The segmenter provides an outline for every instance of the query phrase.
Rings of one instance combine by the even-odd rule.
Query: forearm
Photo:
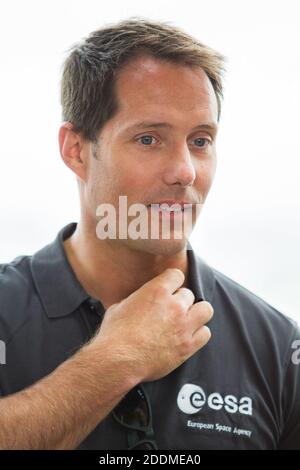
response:
[[[122,398],[137,382],[130,375],[130,369],[124,356],[117,356],[115,352],[104,343],[99,342],[96,346],[89,344],[70,359],[59,366],[54,372],[30,387],[10,396],[0,399],[0,449],[73,449],[103,420]]]

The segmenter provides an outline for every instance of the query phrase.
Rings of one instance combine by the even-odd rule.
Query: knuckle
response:
[[[203,326],[200,331],[199,341],[200,345],[201,346],[205,345],[210,339],[211,337],[211,333],[210,329],[207,326]]]
[[[189,354],[191,349],[191,339],[187,337],[185,337],[181,340],[180,349],[181,355],[183,355],[184,356]]]
[[[179,289],[182,293],[184,296],[191,297],[191,295],[194,299],[195,297],[193,293],[192,290],[188,289],[190,288],[183,287]]]
[[[192,292],[192,291],[187,288],[181,288],[177,290],[176,294],[180,294],[175,296],[176,302],[181,305],[181,307],[184,311],[187,310],[188,306],[192,306],[191,305],[194,301],[195,298],[193,293]]]
[[[205,301],[202,301],[200,304],[202,308],[203,313],[209,318],[211,318],[213,316],[214,310],[212,306],[209,302]]]
[[[185,309],[185,303],[183,298],[176,298],[175,300],[174,298],[173,309],[176,313],[182,313]]]
[[[160,284],[156,286],[155,287],[153,292],[154,296],[154,297],[159,298],[166,296],[168,292],[167,288],[164,284]]]
[[[178,322],[180,317],[184,309],[182,301],[178,300],[177,300],[173,303],[172,307],[172,311],[175,316],[176,314],[176,318],[178,324]]]

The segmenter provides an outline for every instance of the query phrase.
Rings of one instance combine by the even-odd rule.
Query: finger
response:
[[[214,312],[213,308],[210,303],[205,301],[202,301],[195,304],[189,309],[188,314],[189,318],[189,322],[192,334],[193,334],[200,328],[208,322],[210,321],[212,317]]]
[[[186,355],[184,359],[185,361],[191,357],[199,350],[207,344],[211,337],[211,333],[210,329],[206,326],[204,325],[196,331],[192,338],[191,350],[188,355]]]
[[[204,325],[196,331],[192,337],[194,345],[194,349],[197,350],[198,350],[207,344],[211,337],[211,330],[205,325]]]
[[[190,308],[193,304],[195,299],[195,297],[193,293],[190,289],[186,288],[182,287],[184,288],[179,288],[173,295],[174,298],[181,303],[186,310]]]
[[[145,284],[144,287],[148,286],[161,285],[165,286],[167,290],[170,294],[173,294],[184,282],[185,277],[183,272],[176,268],[169,268]]]

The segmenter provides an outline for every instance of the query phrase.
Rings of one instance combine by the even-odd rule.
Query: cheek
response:
[[[196,170],[196,178],[194,184],[194,185],[201,194],[202,194],[205,198],[208,193],[212,185],[214,178],[216,170],[216,161],[214,158],[214,160],[207,162],[202,162]]]
[[[130,167],[126,166],[126,168],[120,167],[119,170],[119,175],[118,179],[121,187],[128,193],[142,194],[148,186],[153,186],[153,179],[155,182],[155,176],[153,173],[153,166],[151,170],[145,168],[145,165],[139,165],[133,163]]]
[[[90,172],[88,181],[86,185],[86,193],[87,203],[91,208],[95,212],[99,204],[104,203],[114,203],[114,193],[117,192],[118,183],[117,183],[115,175],[110,172],[102,162],[95,162]]]

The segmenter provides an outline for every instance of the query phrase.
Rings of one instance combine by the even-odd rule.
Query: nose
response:
[[[176,184],[184,187],[191,186],[194,182],[196,176],[196,172],[193,164],[191,155],[188,147],[189,146],[185,145],[179,148],[173,148],[170,156],[167,160],[163,175],[164,182],[168,185]]]

